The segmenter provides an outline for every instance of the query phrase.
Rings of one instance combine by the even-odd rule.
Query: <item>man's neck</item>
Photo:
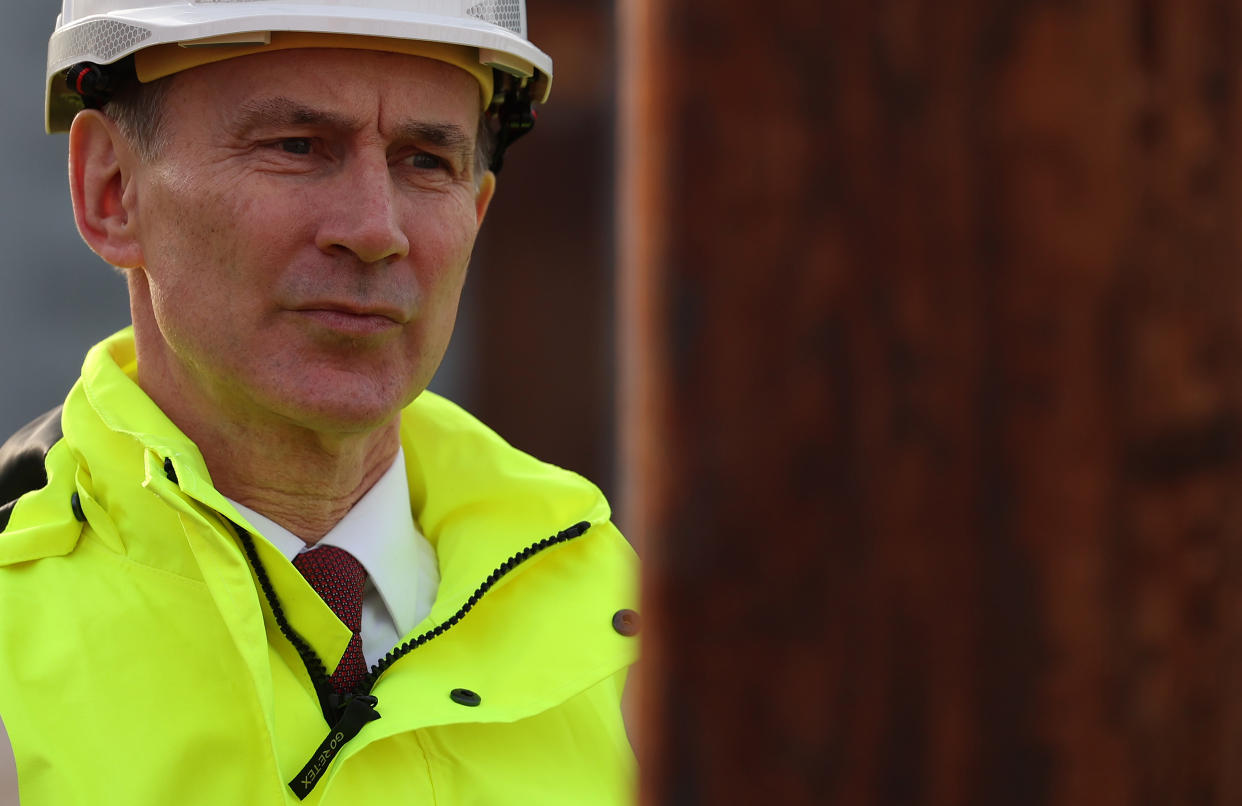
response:
[[[390,468],[398,449],[397,424],[395,420],[392,425],[361,439],[334,443],[329,450],[322,444],[293,444],[278,439],[261,445],[250,436],[229,441],[218,439],[205,443],[196,439],[216,487],[225,496],[263,514],[311,545],[328,533]]]
[[[144,383],[139,357],[139,383],[163,411],[198,447],[218,492],[267,516],[311,545],[329,532],[390,467],[399,449],[400,414],[376,428],[344,433],[327,433],[301,427],[274,416],[263,421],[252,417],[232,416],[220,410],[201,411],[195,407],[196,395],[180,393],[177,386],[164,383]]]

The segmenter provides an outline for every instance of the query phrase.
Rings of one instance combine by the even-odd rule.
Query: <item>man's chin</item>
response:
[[[282,396],[272,403],[271,409],[292,425],[324,434],[362,435],[390,425],[415,395],[368,395],[360,393],[346,394],[347,387],[339,386],[332,389],[317,390],[312,394],[293,396]]]

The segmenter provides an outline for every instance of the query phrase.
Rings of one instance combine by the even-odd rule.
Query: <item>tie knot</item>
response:
[[[345,550],[335,546],[325,545],[300,553],[293,558],[293,564],[313,588],[344,624],[357,634],[361,628],[361,612],[364,586],[367,574],[365,568],[355,557]]]

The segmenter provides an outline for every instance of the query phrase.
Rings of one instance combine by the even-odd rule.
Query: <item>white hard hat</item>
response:
[[[46,123],[48,132],[67,131],[74,116],[83,108],[82,94],[66,85],[66,76],[77,64],[110,65],[143,51],[196,51],[203,55],[171,60],[182,64],[163,73],[222,58],[219,51],[234,48],[239,55],[267,45],[278,32],[298,32],[314,35],[343,35],[355,42],[374,39],[405,44],[394,49],[421,54],[416,43],[451,47],[459,55],[450,59],[474,73],[497,71],[506,87],[518,86],[529,101],[544,103],[551,88],[552,59],[527,40],[525,0],[318,0],[65,0],[48,47]],[[505,102],[497,83],[495,104]]]

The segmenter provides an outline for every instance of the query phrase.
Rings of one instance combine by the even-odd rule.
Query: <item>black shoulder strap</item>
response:
[[[16,502],[23,494],[45,487],[48,481],[45,463],[45,458],[51,447],[63,437],[61,426],[61,407],[57,407],[36,419],[22,428],[0,447],[0,533],[6,528]]]

